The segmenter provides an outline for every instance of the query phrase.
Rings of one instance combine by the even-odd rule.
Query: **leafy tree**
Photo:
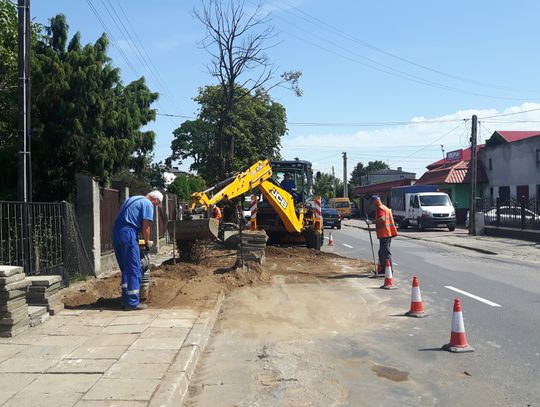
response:
[[[334,182],[336,186],[336,196],[341,196],[343,193],[343,183],[337,178],[328,173],[321,173],[319,177],[315,180],[314,185],[314,194],[321,196],[327,200],[333,198],[334,198],[333,187],[334,189]]]
[[[360,162],[357,163],[352,172],[350,181],[351,185],[355,186],[362,185],[362,178],[360,177],[367,175],[372,172],[380,170],[389,169],[389,166],[384,161],[378,160],[373,161],[369,161],[367,166],[365,166]]]
[[[221,174],[234,169],[236,164],[233,160],[243,153],[236,148],[242,142],[234,128],[236,126],[234,112],[238,110],[235,106],[255,92],[288,84],[298,97],[302,94],[298,84],[302,72],[296,71],[284,72],[276,82],[274,78],[277,70],[265,52],[272,45],[268,44],[275,36],[273,27],[268,24],[268,19],[264,15],[261,2],[258,6],[245,8],[245,0],[231,0],[225,3],[220,0],[203,0],[201,9],[194,12],[199,21],[205,26],[207,35],[203,45],[212,57],[208,69],[209,73],[219,81],[218,90],[219,103],[213,106],[218,116],[214,122],[217,148],[218,168]]]
[[[257,160],[264,159],[279,159],[280,138],[287,132],[285,108],[281,104],[272,101],[267,93],[259,89],[254,94],[240,100],[236,103],[230,116],[232,120],[226,132],[233,134],[237,141],[235,149],[236,154],[230,165],[230,171],[236,171],[243,170]],[[217,129],[220,118],[221,90],[219,86],[207,86],[199,90],[199,94],[194,100],[200,104],[198,119],[184,122],[180,127],[173,132],[174,138],[171,145],[172,153],[170,160],[184,160],[190,158],[194,161],[190,169],[196,171],[209,185],[225,178],[225,175],[217,164],[220,156],[220,147]],[[241,92],[248,92],[245,88]]]
[[[141,127],[155,119],[155,110],[149,107],[158,98],[158,94],[150,92],[143,77],[126,85],[121,82],[119,69],[113,67],[107,54],[108,40],[104,34],[93,44],[81,45],[79,32],[73,36],[66,48],[68,36],[68,25],[63,14],[51,18],[47,37],[35,47],[32,63],[33,79],[33,159],[35,195],[40,199],[49,200],[67,199],[73,190],[75,173],[82,171],[88,171],[100,177],[108,184],[113,174],[132,167],[140,175],[148,166],[148,158],[153,148],[155,135],[152,131],[142,131]]]
[[[168,192],[176,194],[180,200],[185,201],[189,201],[193,192],[203,191],[206,187],[204,180],[200,177],[196,176],[180,174],[175,179],[167,188]]]

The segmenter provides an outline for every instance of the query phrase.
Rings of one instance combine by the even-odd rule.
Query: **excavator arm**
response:
[[[224,199],[232,199],[242,195],[259,186],[259,188],[264,196],[274,209],[282,220],[285,227],[288,232],[301,232],[303,228],[303,221],[304,211],[302,208],[297,216],[294,200],[291,194],[269,180],[272,175],[272,169],[268,160],[256,162],[247,170],[236,175],[205,191],[193,193],[191,206],[193,208],[198,205],[209,207],[219,202]],[[210,198],[207,193],[217,190]]]
[[[247,170],[240,173],[234,177],[228,179],[205,191],[193,193],[191,199],[191,207],[193,208],[198,205],[209,207],[219,202],[224,199],[232,199],[246,193],[252,189],[258,186],[272,176],[272,169],[268,160],[259,161],[254,164]],[[206,194],[218,190],[210,197]]]

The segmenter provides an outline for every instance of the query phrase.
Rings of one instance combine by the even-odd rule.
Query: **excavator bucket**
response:
[[[178,220],[170,223],[172,223],[175,230],[169,230],[169,233],[173,232],[176,240],[183,240],[187,241],[192,240],[198,240],[217,239],[219,230],[219,220],[214,218],[207,219]]]

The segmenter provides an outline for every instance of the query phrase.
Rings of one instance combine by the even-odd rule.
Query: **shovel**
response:
[[[375,258],[373,242],[371,232],[370,224],[369,224],[366,219],[366,224],[368,228],[369,235],[371,248],[373,258],[374,270],[373,272],[376,277],[377,275],[377,267]]]

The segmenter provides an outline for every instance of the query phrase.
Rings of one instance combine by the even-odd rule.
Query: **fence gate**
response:
[[[65,285],[69,285],[69,279],[75,275],[93,275],[93,269],[84,248],[71,205],[67,202],[55,203],[29,203],[0,201],[0,265],[23,266],[26,275],[62,275]]]

